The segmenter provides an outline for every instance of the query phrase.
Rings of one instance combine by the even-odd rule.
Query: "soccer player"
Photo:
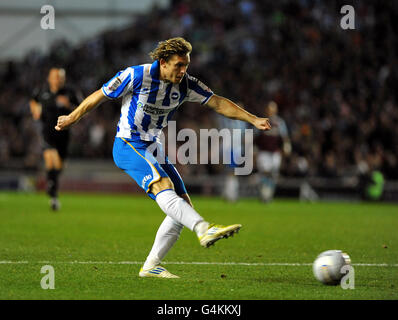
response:
[[[65,81],[66,79],[65,70],[61,68],[51,68],[47,78],[48,83],[42,88],[35,90],[30,101],[30,109],[34,120],[41,120],[42,124],[43,150],[43,156],[47,173],[47,192],[50,197],[50,207],[55,211],[60,208],[60,204],[58,200],[58,179],[63,167],[67,152],[69,137],[69,131],[58,131],[54,129],[54,124],[59,116],[70,113],[73,108],[79,104],[78,100],[72,89],[65,87]]]
[[[269,119],[272,129],[268,131],[259,131],[256,135],[254,142],[257,149],[257,153],[256,162],[258,171],[260,175],[259,191],[261,200],[265,202],[269,202],[273,199],[282,159],[282,153],[287,156],[290,155],[291,149],[291,144],[286,123],[282,118],[278,116],[278,106],[276,102],[272,101],[267,104],[265,109],[265,113]]]
[[[207,248],[220,239],[230,236],[241,228],[240,224],[226,226],[210,224],[195,210],[179,173],[166,156],[163,164],[155,158],[163,151],[159,139],[159,135],[180,105],[187,101],[200,103],[227,117],[247,121],[259,129],[268,130],[270,126],[267,118],[259,118],[246,111],[227,99],[216,95],[205,85],[187,73],[192,45],[183,38],[172,38],[159,43],[155,50],[149,54],[154,63],[128,67],[119,72],[99,89],[86,98],[70,115],[58,117],[56,130],[62,130],[77,122],[81,117],[107,99],[116,99],[122,97],[121,116],[118,125],[113,150],[113,157],[116,165],[130,175],[159,206],[167,216],[158,229],[153,246],[138,275],[143,277],[178,278],[160,265],[161,261],[177,240],[184,226],[197,234],[200,245]]]

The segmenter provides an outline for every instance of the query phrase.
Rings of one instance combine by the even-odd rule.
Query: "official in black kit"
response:
[[[58,198],[58,179],[63,167],[68,152],[69,136],[69,130],[57,131],[54,127],[59,116],[69,114],[79,103],[78,99],[75,93],[72,89],[65,86],[66,75],[64,69],[60,68],[51,68],[47,78],[47,84],[41,88],[36,89],[30,101],[30,109],[34,120],[40,120],[42,125],[43,151],[43,156],[47,173],[47,192],[50,197],[50,203],[51,209],[55,211],[61,207]]]

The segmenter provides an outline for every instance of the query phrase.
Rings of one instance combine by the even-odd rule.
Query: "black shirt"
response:
[[[52,136],[56,137],[60,137],[68,135],[68,131],[56,131],[54,127],[56,126],[58,117],[62,115],[67,115],[72,111],[73,107],[77,106],[79,102],[74,91],[70,88],[66,87],[61,88],[55,93],[51,92],[49,86],[47,85],[42,88],[35,91],[32,98],[36,101],[41,104],[42,108],[41,116],[41,120],[43,125],[42,130],[45,140],[49,140]],[[56,98],[61,95],[68,97],[72,108],[68,108],[56,102]]]

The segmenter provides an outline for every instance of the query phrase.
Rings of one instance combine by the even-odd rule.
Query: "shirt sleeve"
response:
[[[188,85],[187,96],[186,101],[191,102],[197,102],[202,104],[206,104],[209,100],[212,95],[214,94],[213,91],[200,81],[194,77],[187,75]]]
[[[102,91],[108,98],[112,99],[116,99],[125,95],[133,85],[133,69],[129,67],[127,69],[120,71],[112,78],[102,86]]]

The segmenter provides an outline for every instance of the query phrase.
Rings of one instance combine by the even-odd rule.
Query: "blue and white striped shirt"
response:
[[[197,79],[187,74],[186,73],[180,84],[175,84],[163,81],[159,79],[159,61],[157,60],[151,64],[146,64],[129,67],[122,71],[119,71],[115,76],[102,86],[102,91],[108,98],[113,99],[123,97],[120,118],[117,128],[117,137],[130,138],[137,138],[147,141],[157,141],[162,130],[166,126],[178,107],[185,102],[198,102],[205,105],[209,100],[213,93],[210,89]]]

